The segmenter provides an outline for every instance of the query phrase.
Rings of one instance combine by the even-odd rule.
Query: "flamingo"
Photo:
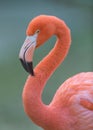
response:
[[[57,68],[63,61],[68,53],[71,43],[71,39],[70,30],[63,20],[60,19],[55,16],[45,15],[40,15],[32,19],[27,28],[26,33],[27,36],[25,41],[21,48],[19,55],[19,58],[22,64],[25,69],[29,74],[29,75],[25,84],[22,95],[24,110],[31,120],[36,124],[41,127],[45,130],[93,130],[93,72],[82,72],[71,77],[62,84],[58,89],[49,105],[44,104],[42,100],[42,95],[44,87],[50,77]],[[41,45],[46,42],[51,36],[56,35],[57,39],[54,47],[53,48],[45,58],[41,61],[39,63],[33,70],[33,58],[34,50]]]

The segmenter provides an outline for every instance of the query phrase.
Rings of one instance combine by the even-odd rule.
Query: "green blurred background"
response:
[[[19,59],[18,60],[19,51],[24,41],[25,37],[25,31],[29,21],[34,17],[40,14],[44,14],[55,15],[58,17],[63,19],[67,24],[70,27],[72,35],[72,44],[68,55],[63,64],[56,71],[47,84],[43,94],[43,101],[47,104],[50,102],[56,90],[61,84],[61,83],[69,77],[73,75],[82,71],[93,71],[93,60],[92,56],[93,50],[93,31],[92,29],[93,23],[92,19],[93,15],[93,0],[37,0],[30,0],[24,1],[15,0],[17,1],[9,0],[8,1],[2,0],[4,1],[0,1],[0,130],[40,130],[42,129],[33,124],[25,114],[23,109],[21,96],[23,87],[26,79],[28,75],[24,70],[21,65]],[[56,39],[54,37],[49,40],[49,42],[40,48],[36,50],[34,57],[34,66],[50,51],[53,46]]]

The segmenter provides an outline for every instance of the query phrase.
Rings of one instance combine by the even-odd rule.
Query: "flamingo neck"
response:
[[[44,127],[45,124],[49,125],[48,124],[48,122],[51,121],[51,116],[53,119],[53,113],[49,107],[47,105],[43,104],[41,97],[42,96],[42,92],[47,81],[52,74],[55,70],[60,64],[63,61],[67,54],[70,46],[70,32],[66,25],[63,22],[64,26],[58,30],[55,34],[57,35],[57,39],[56,43],[54,47],[48,55],[36,66],[34,70],[35,74],[35,76],[34,77],[30,76],[28,78],[25,85],[23,92],[23,102],[25,111],[30,118],[37,124],[40,126]]]
[[[69,50],[71,42],[70,30],[69,29],[63,21],[61,21],[61,25],[62,23],[61,27],[59,23],[59,26],[57,23],[57,27],[58,29],[56,31],[55,35],[57,36],[57,40],[54,47],[46,57],[35,67],[35,71],[34,69],[36,76],[38,73],[42,79],[41,78],[42,85],[45,84],[50,77],[60,64],[62,63],[66,56]],[[43,85],[41,88],[44,87]],[[39,90],[41,91],[44,89]]]

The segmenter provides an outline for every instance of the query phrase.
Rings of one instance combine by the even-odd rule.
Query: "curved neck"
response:
[[[25,111],[32,120],[37,124],[43,127],[45,127],[41,125],[48,124],[48,121],[50,121],[51,116],[50,116],[52,113],[49,107],[44,104],[43,103],[41,98],[43,89],[47,81],[51,75],[64,59],[67,54],[68,51],[70,46],[70,32],[66,25],[63,22],[62,25],[64,24],[65,25],[59,28],[58,26],[58,29],[55,34],[57,35],[57,39],[56,43],[54,47],[48,55],[36,66],[34,70],[35,74],[35,76],[34,77],[30,76],[28,78],[23,91],[23,102],[25,110]]]
[[[34,69],[36,76],[37,74],[41,75],[42,79],[42,82],[43,84],[46,83],[49,78],[59,65],[62,63],[66,56],[69,50],[71,42],[70,30],[69,29],[63,21],[61,21],[62,26],[63,27],[59,26],[58,27],[55,34],[57,36],[57,40],[54,47],[46,57],[35,67],[35,71]]]

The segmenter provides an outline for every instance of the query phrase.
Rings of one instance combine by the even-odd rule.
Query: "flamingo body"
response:
[[[68,129],[69,130],[92,130],[93,128],[93,123],[92,125],[93,117],[93,74],[92,72],[89,72],[85,73],[81,73],[74,76],[65,81],[59,88],[56,93],[50,105],[50,107],[55,107],[56,110],[54,111],[60,111],[59,116],[60,118],[58,119],[63,120],[63,121],[66,126],[62,127],[62,130]],[[59,129],[60,130],[61,130],[61,125]],[[63,109],[63,114],[62,112]],[[64,117],[63,115],[64,113]],[[87,79],[89,80],[86,80]],[[61,118],[63,119],[60,119]]]
[[[28,78],[24,87],[22,95],[23,101],[24,109],[27,114],[32,121],[43,128],[45,130],[93,130],[93,72],[87,72],[85,73],[83,72],[72,77],[65,81],[59,88],[56,92],[51,103],[49,105],[45,105],[42,101],[42,93],[45,85],[50,76],[52,75],[55,70],[63,61],[67,54],[70,47],[71,41],[70,31],[66,24],[60,19],[54,16],[40,15],[32,20],[29,24],[26,33],[27,33],[27,37],[20,51],[20,52],[19,56],[24,68],[31,74]],[[48,40],[52,35],[56,35],[57,39],[56,43],[54,47],[48,55],[35,67],[34,72],[32,66],[32,61],[33,53],[36,47],[38,47]]]

